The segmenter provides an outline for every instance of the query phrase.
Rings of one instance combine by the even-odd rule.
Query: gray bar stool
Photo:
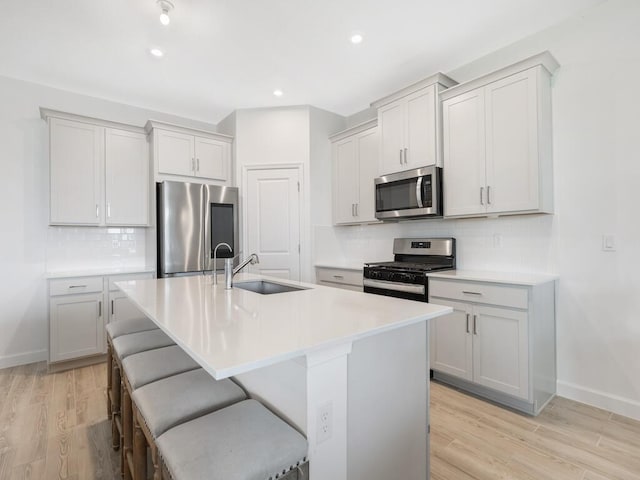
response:
[[[161,469],[155,440],[166,431],[173,427],[244,400],[248,397],[239,386],[229,379],[218,381],[203,369],[200,368],[151,383],[132,391],[133,429],[133,476],[134,480],[147,479],[147,446],[149,448],[154,469],[154,480],[161,479]]]
[[[122,365],[123,360],[129,356],[154,349],[165,347],[171,345],[175,345],[173,341],[159,329],[153,329],[119,336],[112,339],[112,358],[115,364],[112,376],[112,445],[115,450],[119,449],[123,445],[124,437],[122,403],[123,390],[122,373],[123,372]],[[121,452],[121,469],[124,474],[124,452]]]
[[[177,426],[159,436],[156,443],[164,465],[165,475],[174,480],[210,479],[249,480],[299,480],[308,478],[308,464],[306,460],[308,445],[305,437],[255,400],[246,400],[223,409]]]
[[[112,387],[112,382],[114,371],[116,364],[113,357],[113,348],[112,343],[114,338],[124,335],[157,329],[158,328],[153,321],[144,316],[139,318],[129,319],[110,323],[106,325],[107,341],[107,408],[108,418],[112,419],[113,392]]]
[[[126,480],[130,477],[133,470],[132,445],[133,426],[131,394],[136,389],[159,380],[196,369],[201,367],[177,345],[172,345],[166,347],[149,350],[127,356],[122,361],[121,403],[122,419],[122,452],[121,457],[122,463],[121,468]],[[137,334],[132,334],[121,338],[131,337]],[[115,339],[114,348],[116,343],[119,339]],[[130,465],[127,469],[125,462]]]

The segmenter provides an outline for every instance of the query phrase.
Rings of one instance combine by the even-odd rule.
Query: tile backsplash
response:
[[[74,227],[60,226],[58,227],[49,227],[47,233],[46,270],[49,272],[98,268],[106,267],[110,268],[131,267],[145,266],[145,238],[147,229],[143,228],[99,227]]]

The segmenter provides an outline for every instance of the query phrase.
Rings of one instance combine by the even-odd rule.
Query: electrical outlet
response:
[[[318,407],[317,412],[317,434],[316,439],[318,444],[319,444],[331,438],[332,434],[332,404],[333,403],[329,402]]]

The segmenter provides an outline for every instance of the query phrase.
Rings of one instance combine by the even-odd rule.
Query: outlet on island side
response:
[[[332,403],[328,402],[318,407],[317,412],[317,429],[316,440],[318,444],[319,444],[331,438],[332,434]]]

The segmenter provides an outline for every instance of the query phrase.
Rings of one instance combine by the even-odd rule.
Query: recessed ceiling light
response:
[[[150,49],[151,56],[152,55],[157,58],[160,58],[164,56],[164,52],[158,48],[154,48]]]
[[[277,89],[273,91],[273,95],[279,97],[281,97],[283,95],[283,91],[279,89]]]
[[[161,24],[165,26],[169,25],[170,21],[169,13],[174,7],[173,3],[168,0],[157,0],[157,4],[159,5],[161,10],[160,19]]]
[[[350,39],[353,44],[359,44],[363,41],[363,37],[362,34],[356,33],[351,36],[351,39]]]

